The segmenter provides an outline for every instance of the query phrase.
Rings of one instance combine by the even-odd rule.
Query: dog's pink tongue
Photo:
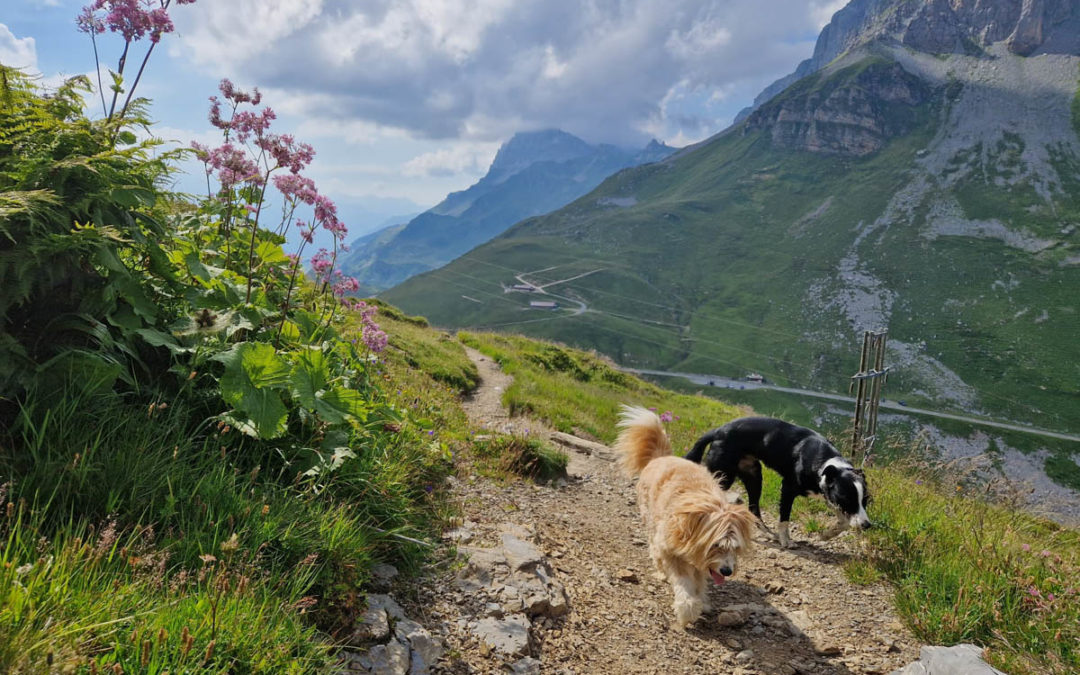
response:
[[[713,579],[715,584],[720,585],[724,584],[726,580],[724,576],[711,569],[710,568],[710,573]]]

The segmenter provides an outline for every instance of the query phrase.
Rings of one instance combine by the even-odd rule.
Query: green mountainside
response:
[[[1080,332],[1080,141],[1075,110],[1080,61],[1072,52],[1018,56],[1001,42],[970,53],[933,54],[874,38],[788,87],[729,130],[662,162],[618,173],[589,194],[547,216],[527,220],[441,269],[418,277],[384,293],[385,299],[444,326],[507,329],[599,350],[625,365],[740,376],[754,370],[779,383],[842,392],[856,367],[862,330],[889,329],[889,394],[936,409],[985,414],[1064,431],[1080,431],[1080,366],[1075,336]],[[510,287],[526,282],[546,288],[521,293]],[[557,301],[555,310],[529,307],[536,300]]]

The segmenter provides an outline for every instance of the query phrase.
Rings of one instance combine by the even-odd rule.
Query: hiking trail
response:
[[[524,480],[503,485],[466,471],[451,487],[462,514],[462,526],[445,534],[448,544],[456,545],[460,562],[443,566],[409,591],[408,613],[444,642],[447,652],[432,673],[552,673],[562,675],[598,673],[731,673],[741,675],[813,675],[886,674],[919,658],[919,644],[896,617],[890,603],[891,591],[884,583],[858,587],[845,579],[842,564],[855,553],[859,540],[851,531],[824,543],[794,527],[795,549],[785,550],[758,534],[753,552],[740,561],[741,570],[726,584],[709,589],[713,609],[684,632],[674,628],[670,585],[655,578],[637,508],[633,481],[620,474],[609,448],[552,431],[536,420],[509,416],[500,399],[512,379],[489,358],[470,348],[469,354],[478,367],[482,383],[463,405],[477,433],[511,433],[548,438],[569,455],[568,477],[543,486]],[[766,521],[775,526],[776,514],[765,512]]]

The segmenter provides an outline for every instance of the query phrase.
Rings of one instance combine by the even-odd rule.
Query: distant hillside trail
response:
[[[671,588],[654,577],[638,513],[632,481],[620,475],[609,450],[588,440],[574,443],[587,451],[564,446],[570,458],[568,479],[547,487],[522,481],[504,485],[471,474],[454,481],[454,491],[463,512],[463,526],[447,535],[476,556],[499,548],[501,532],[514,532],[540,550],[553,580],[564,587],[570,611],[560,616],[536,616],[532,619],[530,655],[501,653],[478,636],[478,626],[502,616],[507,588],[479,573],[488,586],[479,589],[466,578],[475,565],[455,566],[419,588],[410,603],[428,627],[443,639],[449,651],[436,673],[557,673],[561,675],[596,673],[733,673],[741,675],[827,675],[888,673],[918,659],[918,643],[899,622],[889,603],[890,591],[884,584],[858,588],[846,580],[841,566],[859,544],[850,532],[828,543],[813,541],[796,529],[797,549],[785,550],[761,540],[733,580],[709,592],[714,609],[685,632],[672,628]],[[477,430],[549,436],[553,433],[535,420],[511,418],[500,402],[502,394],[513,381],[489,358],[471,349],[469,353],[479,369],[482,384],[463,406]]]

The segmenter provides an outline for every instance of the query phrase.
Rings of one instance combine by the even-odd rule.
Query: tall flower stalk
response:
[[[84,7],[76,19],[77,29],[90,35],[93,47],[96,72],[103,111],[107,121],[111,122],[114,118],[123,119],[129,108],[136,90],[152,53],[164,34],[173,32],[175,27],[167,10],[173,0],[96,0]],[[115,71],[109,71],[113,78],[111,103],[106,107],[100,72],[101,67],[96,37],[107,31],[121,35],[124,43]],[[127,95],[118,114],[116,108],[119,97],[123,90],[123,77],[132,45],[147,37],[151,42],[144,55],[134,81],[127,91]],[[196,0],[176,0],[176,5],[191,4]]]

